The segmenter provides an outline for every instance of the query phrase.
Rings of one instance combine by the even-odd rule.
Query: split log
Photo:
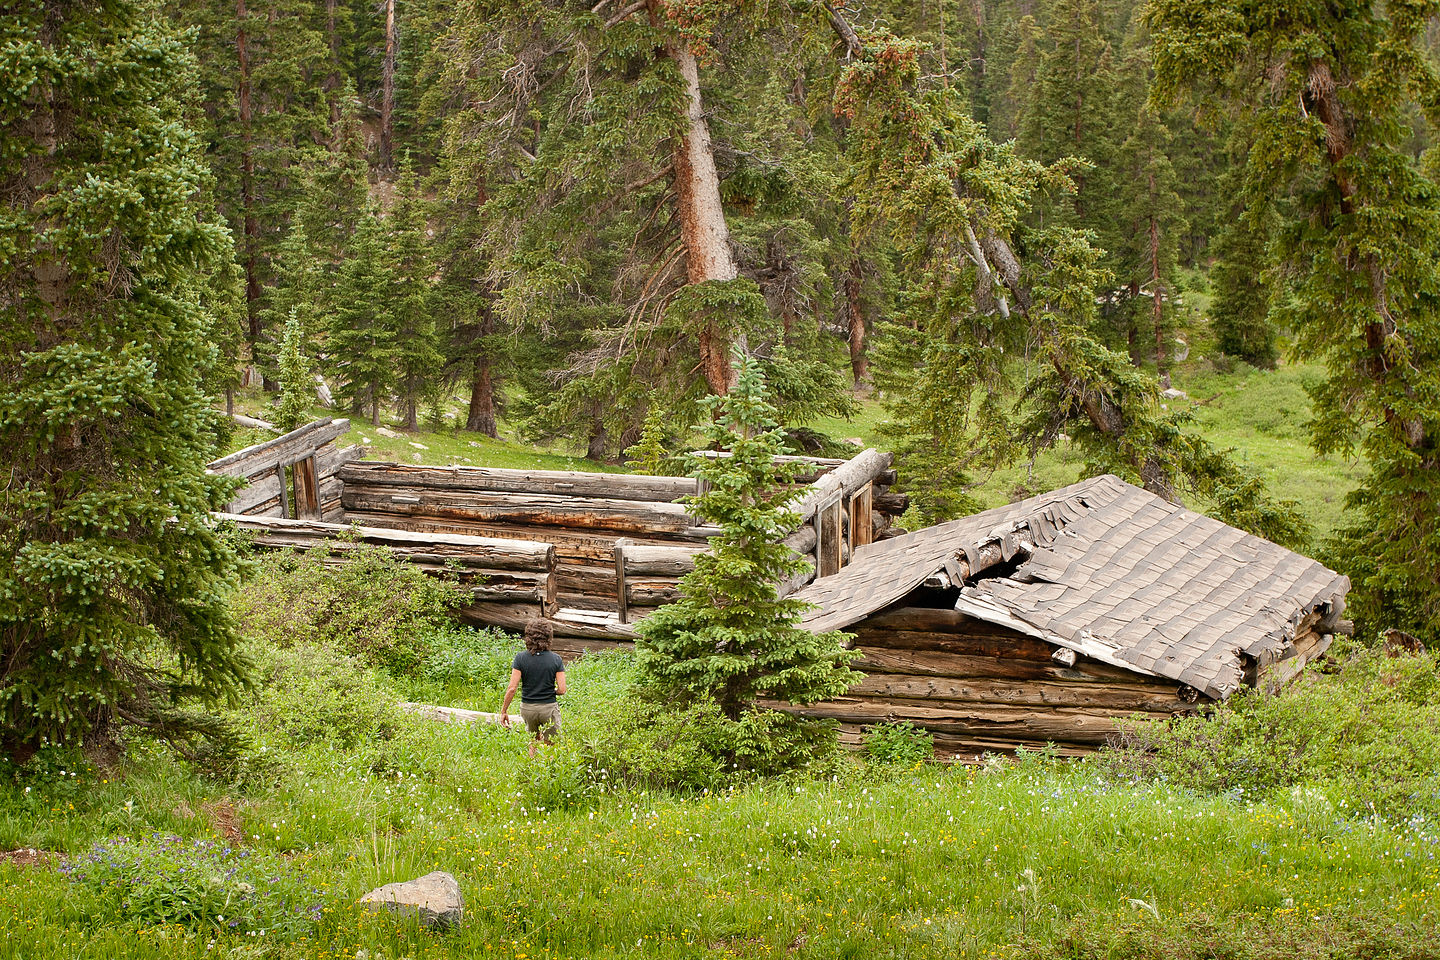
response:
[[[251,417],[230,411],[229,416],[238,424],[246,428],[268,430],[278,433],[283,432],[274,424],[265,420]]]
[[[347,466],[341,479],[361,486],[544,495],[660,503],[670,503],[696,492],[696,483],[692,478],[619,474],[509,469],[468,466],[433,466],[364,461]]]
[[[345,434],[349,429],[349,419],[333,420],[326,417],[278,437],[246,448],[211,462],[206,468],[212,473],[246,477],[252,477],[313,455],[321,446]]]
[[[409,702],[402,702],[397,705],[401,711],[434,720],[451,723],[474,724],[479,723],[500,724],[501,714],[497,712],[487,712]],[[523,728],[523,722],[518,715],[510,714],[512,724]]]
[[[315,456],[317,476],[322,479],[335,477],[347,465],[363,457],[365,448],[357,443],[343,448],[337,448],[332,441],[317,449]]]

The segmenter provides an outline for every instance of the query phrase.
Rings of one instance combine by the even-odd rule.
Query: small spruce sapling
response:
[[[294,430],[309,419],[309,398],[313,385],[313,375],[309,360],[305,355],[303,347],[304,332],[302,322],[293,306],[286,321],[279,359],[279,371],[281,390],[275,415],[277,426],[286,431]]]
[[[650,616],[638,627],[637,658],[640,689],[664,700],[684,703],[711,697],[732,721],[753,710],[761,697],[803,704],[842,695],[862,676],[846,665],[858,655],[843,646],[844,633],[813,633],[798,624],[807,604],[793,597],[779,598],[776,585],[805,566],[805,562],[781,542],[799,521],[790,504],[798,492],[783,482],[793,477],[795,465],[775,462],[787,450],[757,361],[734,351],[735,385],[726,396],[709,398],[707,405],[717,414],[707,429],[708,439],[731,454],[722,458],[698,458],[697,477],[704,482],[705,492],[685,500],[694,515],[722,529],[680,583],[681,599]]]

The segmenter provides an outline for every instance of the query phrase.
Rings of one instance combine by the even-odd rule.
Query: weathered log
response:
[[[466,586],[473,602],[478,603],[490,602],[505,603],[531,603],[539,605],[552,612],[558,608],[555,575],[517,572],[498,572],[484,577],[484,582]]]
[[[559,496],[645,502],[670,503],[696,492],[695,482],[692,478],[619,474],[509,469],[469,466],[436,466],[367,461],[347,465],[341,477],[347,482],[375,488],[385,487]]]
[[[360,459],[364,454],[365,448],[357,443],[343,448],[337,448],[333,441],[317,449],[315,456],[317,476],[322,479],[334,477],[348,464]]]
[[[803,555],[813,555],[815,551],[817,536],[813,523],[804,523],[781,542],[795,553]]]
[[[317,449],[347,432],[350,424],[348,419],[334,420],[324,418],[273,439],[246,448],[211,462],[207,468],[211,473],[250,477],[287,465],[314,454]]]
[[[694,557],[704,552],[705,548],[685,546],[650,546],[627,543],[624,550],[625,571],[627,575],[671,576],[680,577],[694,569]]]
[[[659,580],[655,579],[639,580],[627,579],[626,586],[626,606],[642,607],[663,605],[676,602],[681,596],[675,580]]]
[[[702,539],[719,534],[719,528],[700,526],[679,504],[521,494],[453,491],[412,488],[404,493],[347,480],[342,501],[348,511],[388,513],[404,517],[454,519],[496,524],[553,526],[627,534],[653,535],[660,532],[689,539]]]
[[[955,702],[1026,706],[1102,708],[1111,711],[1138,711],[1170,714],[1188,711],[1191,707],[1178,696],[1178,684],[1167,686],[1096,682],[1012,681],[989,678],[925,678],[903,675],[870,674],[849,690],[849,696],[876,699],[924,700],[943,707]]]
[[[1071,669],[1049,660],[1042,661],[1004,657],[981,656],[861,647],[862,657],[854,663],[855,668],[864,672],[903,674],[925,677],[982,678],[1021,680],[1039,680],[1048,679],[1079,682],[1125,681],[1138,675],[1117,667],[1087,659]]]
[[[347,514],[352,521],[369,526],[427,532],[440,532],[508,539],[529,540],[553,544],[559,561],[593,565],[613,565],[613,545],[620,536],[602,531],[584,531],[567,528],[475,522],[463,520],[404,516],[381,511],[352,511]],[[631,536],[624,539],[650,545],[676,545],[684,540]]]
[[[494,626],[516,631],[522,631],[527,623],[533,620],[546,619],[557,611],[554,607],[547,609],[545,605],[536,603],[478,602],[461,607],[456,614],[465,622],[487,626]]]
[[[616,581],[613,567],[606,567],[581,564],[559,560],[556,569],[557,580],[562,591],[606,598],[612,600],[616,594]]]
[[[808,705],[792,710],[799,715],[861,723],[908,719],[937,733],[1045,742],[1050,740],[1100,745],[1117,730],[1116,720],[1134,715],[1132,711],[1113,711],[1101,708],[1037,707],[1015,707],[989,704],[961,703],[938,705],[922,701],[878,700],[846,698]]]
[[[362,543],[384,546],[399,555],[418,554],[426,557],[439,556],[463,565],[501,570],[531,570],[549,573],[555,567],[555,555],[553,545],[528,541],[495,539],[453,534],[428,533],[278,518],[259,518],[217,513],[219,519],[233,522],[238,529],[254,533],[256,544],[268,547],[290,547],[306,549],[325,542],[332,550],[354,549],[352,537]]]
[[[954,758],[963,762],[977,762],[984,754],[1011,755],[1021,748],[1034,751],[1051,750],[1059,757],[1082,757],[1097,750],[1097,744],[1074,744],[1052,741],[1008,739],[957,736],[931,731],[936,757]],[[865,724],[840,722],[837,732],[840,743],[852,749],[861,747],[876,724]]]
[[[469,724],[500,724],[502,715],[497,712],[488,712],[409,702],[402,702],[397,705],[401,711],[441,722]],[[524,727],[518,715],[510,714],[511,725]]]
[[[807,521],[823,505],[827,504],[837,492],[851,496],[863,486],[873,482],[878,475],[889,468],[893,458],[891,454],[869,448],[819,479],[796,504],[795,508],[802,522]]]
[[[280,482],[277,475],[272,472],[266,475],[250,479],[246,486],[237,491],[235,497],[227,506],[227,512],[234,514],[256,514],[273,509],[278,516],[279,506]]]
[[[863,622],[847,630],[855,636],[854,646],[912,652],[920,654],[961,654],[975,656],[997,657],[1048,663],[1055,647],[1045,641],[999,630],[989,631],[968,625],[955,632],[876,630]]]
[[[879,513],[897,516],[904,513],[910,507],[910,498],[907,493],[887,492],[877,492],[873,498],[873,509]]]
[[[278,433],[283,432],[274,424],[266,420],[250,417],[233,411],[228,414],[235,422],[244,427],[272,431]]]

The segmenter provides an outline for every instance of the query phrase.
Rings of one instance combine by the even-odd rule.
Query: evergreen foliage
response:
[[[787,471],[774,460],[787,451],[757,362],[736,350],[734,363],[738,377],[729,395],[705,402],[716,415],[706,434],[729,457],[699,458],[697,473],[705,491],[685,501],[698,517],[723,529],[680,583],[681,600],[658,610],[639,625],[637,647],[638,685],[656,698],[680,705],[711,698],[732,721],[753,710],[761,697],[804,704],[841,695],[861,677],[845,665],[858,654],[844,649],[840,632],[816,634],[798,625],[805,603],[791,597],[779,598],[776,586],[807,563],[780,542],[797,524],[789,505],[795,490],[775,484]]]
[[[377,212],[372,206],[362,215],[337,278],[334,309],[331,313],[327,345],[339,382],[336,394],[353,412],[368,413],[371,423],[378,426],[381,404],[387,402],[396,378],[396,361],[399,324],[395,299],[396,273]]]
[[[1318,452],[1363,450],[1372,472],[1351,500],[1354,520],[1334,551],[1354,580],[1353,609],[1373,627],[1394,625],[1440,643],[1440,412],[1440,264],[1440,208],[1436,185],[1415,160],[1407,143],[1415,106],[1430,124],[1440,121],[1440,80],[1422,45],[1440,3],[1381,4],[1355,0],[1338,5],[1320,2],[1268,3],[1155,0],[1149,14],[1155,37],[1158,96],[1176,100],[1188,91],[1231,110],[1254,140],[1243,186],[1252,209],[1274,209],[1280,220],[1274,249],[1283,286],[1274,298],[1302,356],[1326,360],[1331,376],[1315,390],[1314,442]]]
[[[208,178],[195,135],[184,126],[181,82],[194,66],[183,40],[143,13],[141,4],[117,1],[100,5],[30,2],[11,7],[0,21],[6,64],[0,79],[0,193],[5,199],[0,225],[0,468],[7,478],[0,495],[0,735],[5,754],[22,759],[42,743],[75,743],[120,723],[178,739],[216,728],[213,718],[188,710],[193,701],[211,704],[235,692],[246,678],[224,602],[238,561],[209,518],[233,490],[233,481],[205,474],[220,426],[201,389],[201,379],[219,368],[209,338],[216,328],[200,291],[213,278],[223,292],[227,233],[195,200]]]
[[[275,424],[285,431],[293,430],[309,420],[308,409],[314,386],[312,369],[304,351],[305,328],[293,307],[284,327],[284,333],[278,360],[278,373],[281,386],[275,418]]]

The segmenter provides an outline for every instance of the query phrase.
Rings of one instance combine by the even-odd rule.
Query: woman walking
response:
[[[527,729],[535,738],[529,745],[530,756],[534,756],[538,742],[549,744],[560,733],[561,718],[557,697],[566,693],[566,680],[563,659],[549,650],[554,630],[548,622],[533,619],[525,625],[523,636],[526,649],[514,657],[510,679],[501,710],[501,724],[508,728],[510,724],[509,708],[517,689],[521,690],[522,703],[520,712]]]

